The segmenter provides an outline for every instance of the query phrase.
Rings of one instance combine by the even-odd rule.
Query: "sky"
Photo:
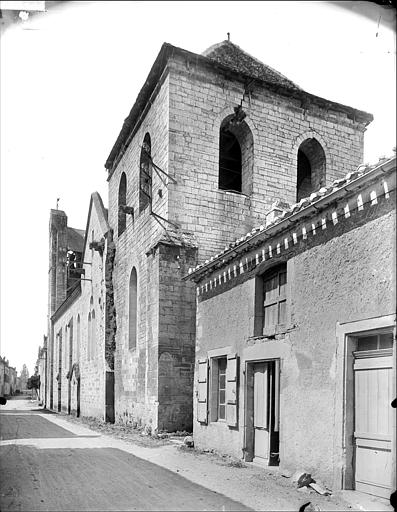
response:
[[[364,162],[376,162],[380,156],[391,156],[396,143],[396,80],[395,11],[370,2],[332,2],[212,1],[76,2],[57,5],[6,30],[1,35],[0,55],[1,157],[1,305],[1,328],[0,351],[19,372],[25,362],[33,373],[39,347],[47,330],[48,224],[50,208],[56,208],[56,199],[68,216],[69,226],[85,229],[91,192],[98,191],[107,207],[107,176],[104,163],[163,43],[167,42],[195,53],[202,53],[206,48],[227,38],[228,31],[233,42],[255,57],[279,71],[310,93],[372,113],[374,118],[365,135]]]

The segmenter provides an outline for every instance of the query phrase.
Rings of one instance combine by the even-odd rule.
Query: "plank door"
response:
[[[355,488],[360,491],[385,498],[389,498],[391,491],[391,452],[392,418],[393,410],[390,405],[392,398],[392,360],[391,351],[369,351],[365,353],[356,352],[354,366],[355,402],[355,427],[354,431],[355,451]]]
[[[261,462],[268,463],[270,455],[270,433],[271,427],[270,423],[271,413],[271,374],[269,362],[261,362],[255,364],[253,369],[254,375],[254,458],[256,462]]]

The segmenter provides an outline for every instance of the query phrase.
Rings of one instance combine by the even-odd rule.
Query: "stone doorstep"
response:
[[[351,505],[354,510],[368,511],[379,512],[393,512],[393,508],[390,504],[389,500],[375,496],[364,493],[360,491],[350,490],[343,490],[337,491],[332,494],[341,498],[347,503]]]

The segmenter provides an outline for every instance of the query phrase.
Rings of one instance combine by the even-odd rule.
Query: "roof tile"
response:
[[[227,40],[209,47],[202,55],[236,72],[271,83],[275,85],[282,85],[297,90],[302,90],[299,86],[277,71],[250,55],[235,44]]]

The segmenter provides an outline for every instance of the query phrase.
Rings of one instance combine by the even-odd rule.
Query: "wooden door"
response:
[[[366,352],[355,352],[354,372],[355,394],[355,426],[354,430],[355,452],[355,488],[360,491],[385,498],[389,498],[391,491],[391,452],[392,418],[393,410],[390,405],[392,398],[392,361],[391,350],[371,350]]]
[[[269,459],[269,406],[269,366],[267,362],[254,364],[254,455],[255,459],[260,459],[264,461]]]
[[[275,385],[275,361],[265,361],[254,364],[253,368],[254,378],[254,456],[255,462],[263,463],[267,465],[272,464],[278,464],[278,417],[276,420],[275,413],[278,414],[278,407],[275,407],[275,388],[276,386],[278,395],[278,386]]]

